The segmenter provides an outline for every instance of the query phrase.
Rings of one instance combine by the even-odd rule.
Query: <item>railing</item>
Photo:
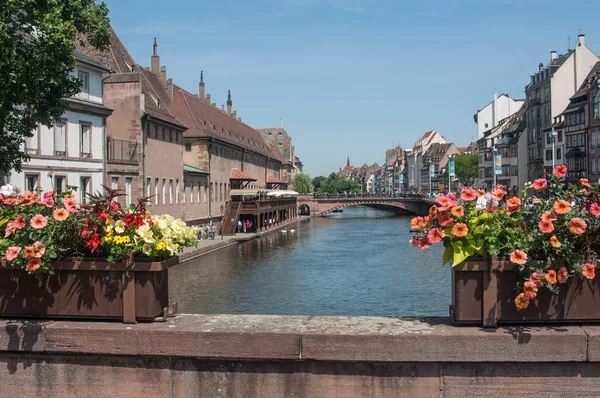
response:
[[[114,139],[109,137],[107,140],[107,161],[120,161],[136,163],[139,161],[138,152],[137,148],[138,144],[137,141]]]
[[[328,194],[324,195],[320,194],[313,194],[313,198],[316,200],[323,199],[321,200],[340,199],[387,199],[391,198],[412,199],[416,199],[425,198],[425,195],[416,193],[403,193],[383,194],[375,193],[371,194],[367,193],[362,193],[358,194]],[[427,183],[428,186],[428,180]]]

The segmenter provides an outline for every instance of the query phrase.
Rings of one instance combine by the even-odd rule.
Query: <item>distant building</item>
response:
[[[478,139],[483,138],[483,133],[497,126],[498,122],[517,112],[524,105],[525,99],[513,99],[507,94],[502,94],[499,96],[495,92],[493,100],[477,112],[474,116],[474,120],[477,125]]]
[[[446,139],[435,131],[429,131],[422,136],[415,144],[409,154],[407,154],[406,171],[408,182],[408,189],[412,191],[422,191],[424,188],[420,174],[424,163],[423,158],[424,153],[428,150],[430,146],[437,143],[442,144],[446,143]],[[428,189],[430,185],[428,183],[424,186]]]
[[[444,172],[447,166],[449,159],[460,154],[455,144],[453,143],[434,143],[428,147],[427,151],[424,152],[422,156],[423,160],[423,165],[420,170],[420,177],[422,189],[424,191],[429,191],[433,192],[440,191],[440,184],[444,184],[444,189],[447,189],[448,181],[441,179],[441,176]]]
[[[295,149],[292,143],[292,138],[284,128],[280,127],[281,128],[266,128],[256,129],[259,131],[263,138],[271,148],[276,148],[282,154],[285,161],[285,165],[282,169],[281,179],[287,181],[290,188],[292,187],[294,175],[301,170],[301,163],[295,154]]]

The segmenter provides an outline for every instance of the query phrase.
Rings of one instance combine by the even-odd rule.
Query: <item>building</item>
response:
[[[515,113],[524,105],[525,99],[513,99],[507,94],[502,94],[499,96],[495,92],[493,100],[477,112],[474,116],[474,120],[477,125],[478,139],[482,139],[484,133],[497,125],[500,120],[502,120]]]
[[[600,184],[600,65],[596,64],[592,72],[588,77],[586,81],[588,92],[588,98],[587,117],[589,129],[588,135],[590,144],[588,150],[589,167],[590,173],[588,179],[594,184]]]
[[[288,186],[292,189],[293,183],[294,175],[301,170],[301,163],[299,159],[295,154],[295,149],[292,143],[292,139],[284,128],[267,128],[257,129],[270,147],[274,150],[274,148],[281,153],[285,161],[282,170],[281,179],[287,182]]]
[[[448,181],[441,178],[441,175],[445,172],[449,159],[460,154],[459,150],[454,143],[433,143],[422,155],[423,161],[423,165],[420,170],[420,175],[421,185],[424,191],[434,192],[447,189]],[[445,188],[440,188],[442,183]]]
[[[528,140],[527,152],[528,164],[528,179],[531,181],[551,171],[553,159],[555,164],[564,164],[565,140],[562,133],[552,136],[552,126],[555,120],[568,106],[571,98],[578,90],[598,60],[595,54],[585,46],[585,35],[579,34],[577,47],[558,57],[556,51],[552,51],[550,61],[545,65],[541,62],[537,72],[531,76],[531,82],[525,87],[527,112],[526,121]],[[546,156],[547,150],[551,151],[554,145],[554,155]]]
[[[39,187],[45,191],[56,190],[61,193],[69,185],[78,187],[79,201],[85,202],[87,193],[100,192],[104,183],[105,153],[105,129],[106,119],[113,111],[105,105],[103,97],[102,76],[110,71],[109,67],[91,58],[75,49],[76,66],[72,73],[81,80],[80,92],[67,100],[68,107],[60,119],[50,127],[40,125],[33,132],[33,136],[25,139],[23,150],[30,156],[30,160],[22,165],[22,171],[18,173],[13,171],[10,177],[10,182],[18,187],[32,191]]]
[[[420,172],[423,166],[423,156],[430,146],[437,143],[442,144],[446,144],[446,139],[435,131],[429,131],[422,136],[415,144],[407,157],[406,168],[406,172],[408,180],[408,187],[410,191],[421,191],[425,188],[429,189],[429,183],[422,185],[422,181],[420,177]]]

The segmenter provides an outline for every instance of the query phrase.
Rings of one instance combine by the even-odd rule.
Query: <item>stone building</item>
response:
[[[454,143],[434,143],[428,147],[427,151],[424,152],[422,156],[423,160],[423,165],[420,170],[420,180],[423,191],[429,191],[433,192],[440,191],[439,184],[443,184],[447,187],[447,181],[442,180],[441,176],[444,172],[448,163],[449,159],[460,154],[459,151]],[[433,167],[433,172],[430,177],[430,168]]]
[[[589,179],[593,184],[600,184],[600,65],[596,64],[593,70],[586,80],[586,86],[588,90],[588,103],[586,117],[588,121],[588,126],[589,130],[588,135],[589,139],[588,154],[589,163],[588,170],[590,170]]]
[[[257,129],[272,150],[276,150],[281,153],[285,161],[282,168],[281,180],[286,181],[289,187],[292,187],[294,175],[301,170],[300,161],[295,154],[295,149],[292,143],[292,138],[283,127],[279,128],[265,128]]]
[[[556,117],[560,115],[567,107],[571,98],[582,84],[593,67],[598,61],[597,56],[585,46],[585,35],[579,34],[577,47],[558,57],[556,51],[551,51],[551,60],[545,65],[540,62],[538,71],[531,76],[531,82],[525,87],[527,108],[526,119],[528,142],[527,152],[528,162],[528,179],[531,181],[551,171],[552,159],[553,157],[555,164],[563,164],[565,160],[565,140],[561,132],[552,137],[552,126]],[[552,150],[552,141],[554,141],[554,155],[546,156],[547,151]]]
[[[406,169],[408,181],[408,188],[412,191],[420,191],[424,189],[422,182],[420,173],[423,166],[423,156],[430,146],[436,143],[440,143],[441,144],[446,143],[446,139],[437,132],[432,130],[424,134],[415,144],[407,157],[407,164]],[[428,179],[425,188],[429,188]]]
[[[112,110],[104,104],[102,85],[102,75],[110,70],[109,67],[89,57],[80,51],[75,50],[76,66],[72,73],[81,80],[80,92],[67,100],[68,108],[52,127],[38,126],[31,137],[27,137],[22,148],[31,157],[28,162],[23,163],[21,172],[12,171],[10,181],[13,185],[32,191],[39,187],[45,191],[55,190],[62,192],[69,185],[78,187],[78,200],[85,202],[87,194],[101,190],[104,182],[105,150],[105,123]]]

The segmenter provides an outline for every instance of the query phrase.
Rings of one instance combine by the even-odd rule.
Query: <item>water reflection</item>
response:
[[[440,266],[442,248],[438,246],[422,252],[409,244],[409,218],[396,216],[381,210],[363,207],[345,208],[344,212],[298,224],[294,233],[277,232],[261,238],[224,249],[170,269],[170,299],[178,302],[180,311],[186,313],[222,313],[340,315],[396,315],[400,316],[419,315],[430,316],[447,315],[450,298],[450,268]]]

